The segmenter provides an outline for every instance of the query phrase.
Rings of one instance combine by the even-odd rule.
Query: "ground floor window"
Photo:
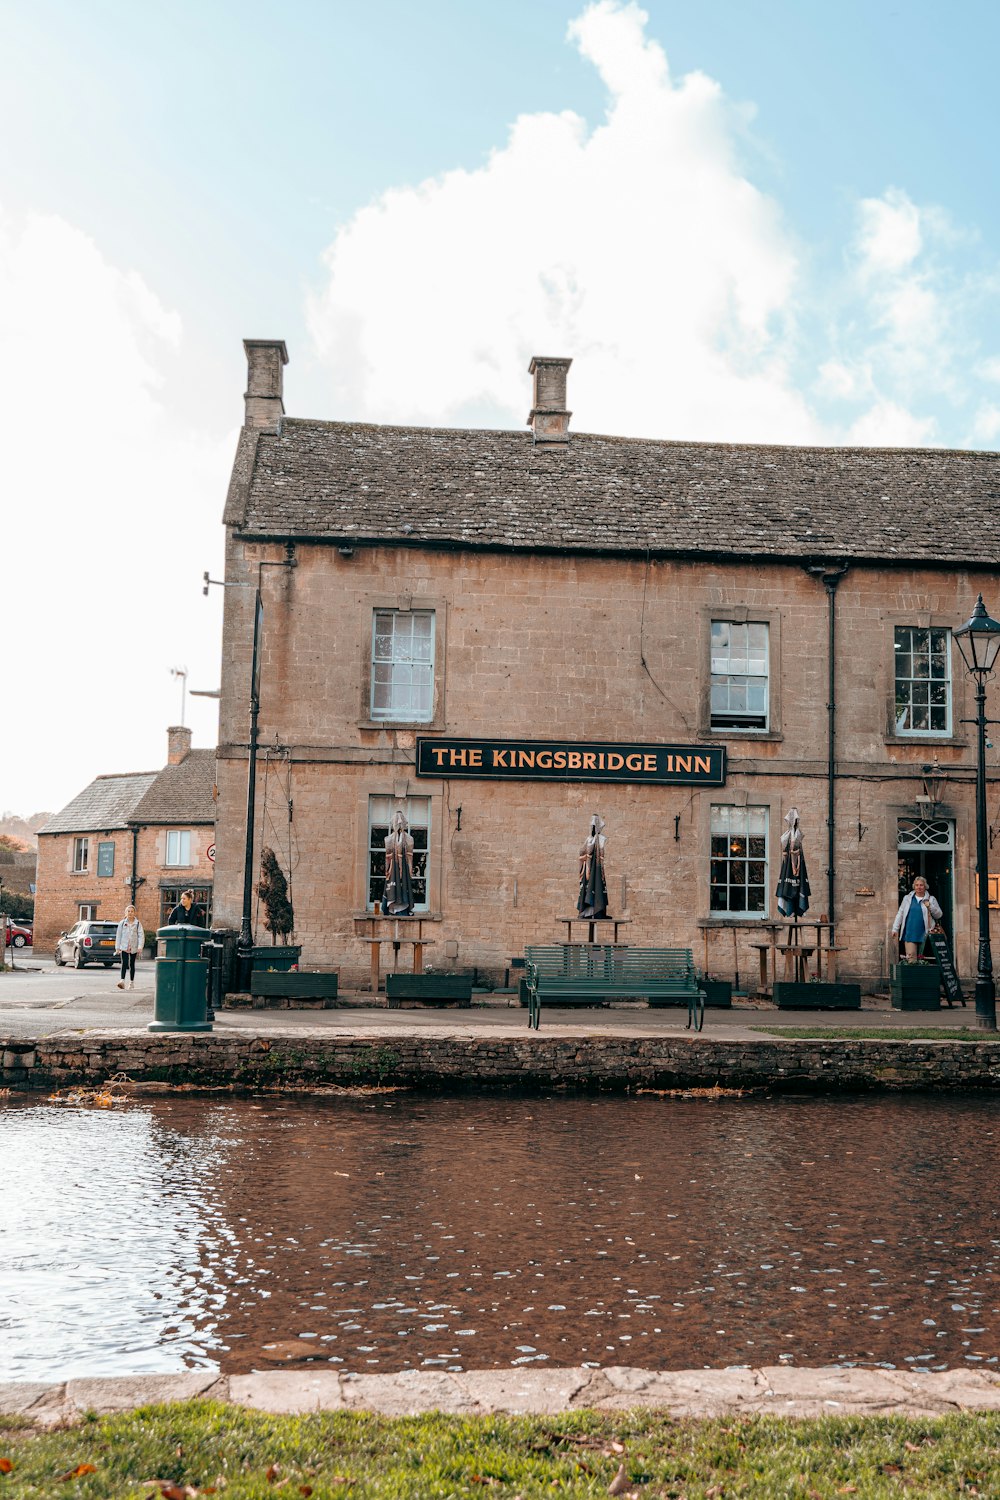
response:
[[[710,908],[713,913],[767,915],[767,853],[768,809],[763,807],[741,807],[715,803],[711,810]]]
[[[409,832],[414,841],[413,863],[415,911],[428,911],[428,867],[430,816],[430,799],[425,797],[398,799],[387,796],[370,796],[369,803],[368,873],[367,909],[373,910],[375,903],[382,901],[385,883],[385,844],[396,809],[402,810],[407,820]]]
[[[212,924],[212,887],[203,885],[185,885],[164,886],[160,888],[160,926],[165,925],[173,908],[179,903],[181,895],[186,889],[193,892],[194,902],[204,913],[204,925],[209,929]]]
[[[80,903],[78,906],[79,915],[78,920],[83,921],[96,920],[98,913],[98,903]]]

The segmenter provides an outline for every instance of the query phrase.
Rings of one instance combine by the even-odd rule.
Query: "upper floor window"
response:
[[[725,731],[767,730],[769,726],[769,628],[766,622],[738,623],[713,619],[711,626],[711,729]]]
[[[951,634],[948,629],[901,626],[894,630],[895,732],[901,735],[948,735],[951,731]]]
[[[371,691],[371,715],[373,719],[413,722],[429,722],[433,716],[434,656],[434,611],[375,610],[373,621]]]
[[[711,808],[710,909],[713,914],[745,914],[766,916],[768,904],[768,809],[764,807],[740,807],[718,803]]]
[[[187,866],[191,864],[190,849],[191,835],[189,831],[168,830],[166,837],[166,845],[165,866]]]
[[[89,839],[85,837],[76,837],[73,842],[73,872],[78,873],[88,872],[89,868]]]

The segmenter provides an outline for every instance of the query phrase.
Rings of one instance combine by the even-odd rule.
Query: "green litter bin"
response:
[[[152,1032],[212,1031],[212,1024],[207,1018],[207,981],[208,959],[201,956],[201,948],[207,936],[203,928],[191,925],[170,925],[157,930],[157,950],[155,970],[155,1019],[147,1029]]]

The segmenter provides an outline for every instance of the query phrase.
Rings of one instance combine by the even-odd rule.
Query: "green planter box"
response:
[[[277,945],[273,946],[261,945],[253,947],[251,953],[253,970],[277,970],[288,971],[298,964],[302,947],[291,945]]]
[[[398,1008],[402,999],[427,1003],[456,1003],[465,1008],[471,1007],[472,980],[468,975],[452,974],[391,974],[386,976],[386,995],[388,1008]]]
[[[776,981],[774,985],[774,1001],[777,1008],[798,1010],[821,1009],[855,1010],[860,1009],[861,999],[860,985],[845,983]]]
[[[907,1011],[940,1010],[941,975],[939,967],[936,963],[895,964],[890,967],[890,995],[892,1008]]]
[[[251,995],[261,997],[318,1000],[332,1000],[337,998],[339,975],[337,971],[318,972],[295,972],[281,971],[271,972],[254,969],[251,978]]]
[[[710,980],[703,980],[703,986],[706,996],[706,1006],[716,1008],[732,1008],[733,983],[728,981]]]

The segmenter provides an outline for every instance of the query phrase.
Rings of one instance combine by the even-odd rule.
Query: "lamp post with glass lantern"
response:
[[[1000,623],[988,616],[981,593],[970,620],[954,633],[966,667],[976,684],[976,719],[971,721],[977,726],[976,833],[977,855],[977,881],[979,916],[979,947],[975,994],[975,1022],[978,1029],[997,1031],[995,989],[990,939],[989,892],[987,850],[986,779],[986,726],[986,682],[993,674],[1000,647]]]

